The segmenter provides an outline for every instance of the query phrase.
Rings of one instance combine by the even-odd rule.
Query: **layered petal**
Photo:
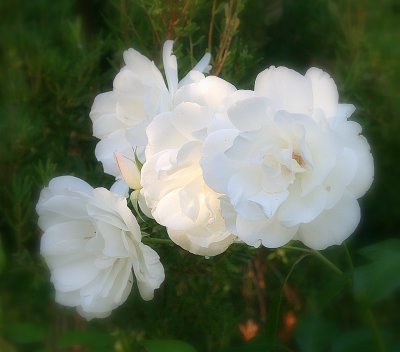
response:
[[[119,153],[122,157],[131,158],[133,149],[137,151],[140,161],[145,162],[144,150],[147,144],[146,128],[156,115],[170,111],[174,105],[174,97],[180,87],[203,80],[204,76],[201,72],[207,70],[211,55],[206,54],[180,84],[178,84],[178,70],[176,57],[172,54],[173,42],[169,39],[163,46],[163,60],[166,83],[161,73],[152,61],[133,49],[129,49],[123,53],[125,65],[115,77],[112,91],[100,94],[95,99],[90,113],[90,117],[93,123],[93,135],[100,139],[96,147],[96,158],[102,163],[105,172],[116,177],[121,178],[120,170],[114,157],[114,153]]]
[[[147,130],[149,143],[146,149],[146,161],[142,168],[141,183],[143,187],[141,192],[152,215],[157,222],[167,227],[168,234],[172,240],[183,248],[195,254],[204,255],[215,255],[223,252],[233,242],[234,238],[227,230],[221,215],[219,195],[208,187],[204,181],[203,174],[199,163],[202,145],[207,133],[208,126],[211,124],[217,110],[222,109],[218,103],[205,95],[212,93],[193,84],[190,90],[193,97],[197,97],[196,103],[189,101],[183,101],[170,112],[157,116],[149,126]],[[229,87],[218,79],[217,85]],[[225,99],[221,99],[220,104],[224,104]]]
[[[263,71],[257,76],[254,89],[256,93],[271,100],[272,103],[277,110],[284,110],[293,113],[300,113],[308,115],[308,114],[312,113],[313,105],[313,94],[311,82],[298,72],[284,67],[279,67],[271,66],[271,67]]]
[[[276,67],[273,66],[263,71],[257,76],[254,89],[256,93],[271,100],[271,104],[278,110],[284,110],[289,112],[309,115],[315,117],[318,111],[321,111],[327,119],[331,120],[335,118],[338,111],[338,91],[335,83],[329,74],[320,69],[314,67],[309,69],[304,76],[293,70],[283,67]]]
[[[325,210],[322,214],[312,221],[301,225],[297,235],[299,240],[309,247],[317,250],[321,250],[333,245],[339,245],[350,235],[354,232],[360,220],[360,209],[357,200],[350,194],[345,194],[342,198],[333,208]]]
[[[164,272],[158,256],[152,249],[142,243],[139,225],[127,206],[126,199],[103,188],[94,189],[85,182],[74,177],[64,176],[52,180],[47,188],[43,189],[36,208],[39,216],[39,222],[44,233],[41,242],[41,253],[50,269],[52,281],[56,290],[56,301],[64,305],[76,307],[80,314],[89,319],[107,316],[127,299],[135,278],[143,299],[151,298],[154,290],[159,287],[164,279]]]
[[[355,110],[352,104],[339,104],[337,88],[331,77],[320,69],[311,68],[304,76],[290,69],[273,66],[257,75],[254,92],[234,92],[225,104],[225,109],[217,114],[209,130],[202,149],[201,165],[206,183],[216,192],[220,194],[222,213],[228,229],[241,240],[252,246],[262,245],[273,248],[281,246],[293,239],[298,239],[312,248],[321,249],[340,243],[353,232],[359,221],[358,198],[366,192],[373,180],[373,162],[368,143],[360,134],[362,130],[357,123],[347,120]]]

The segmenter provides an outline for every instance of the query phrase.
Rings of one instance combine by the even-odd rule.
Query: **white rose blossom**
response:
[[[312,249],[320,250],[343,242],[356,228],[360,219],[359,199],[370,188],[374,174],[373,160],[368,143],[361,133],[361,125],[348,119],[356,109],[352,104],[339,104],[337,88],[332,78],[320,69],[310,68],[304,76],[290,69],[272,66],[257,75],[254,90],[239,90],[221,78],[202,74],[209,70],[210,54],[205,54],[195,67],[179,82],[176,57],[172,53],[173,41],[167,40],[163,48],[163,62],[165,78],[152,61],[132,48],[123,53],[125,65],[114,79],[112,91],[100,94],[95,98],[90,114],[93,125],[93,135],[99,139],[95,152],[96,157],[103,165],[104,172],[117,177],[110,190],[92,187],[84,181],[72,176],[55,177],[42,191],[36,208],[43,233],[40,250],[49,268],[58,304],[76,308],[85,319],[105,317],[126,301],[135,280],[142,299],[150,300],[165,278],[164,269],[156,252],[143,243],[139,225],[127,204],[127,197],[147,215],[165,227],[172,241],[193,254],[211,256],[221,254],[236,240],[252,246],[280,247],[292,240],[299,240]]]
[[[105,172],[118,178],[121,176],[113,154],[117,152],[126,157],[133,159],[134,151],[136,151],[140,160],[144,163],[144,151],[147,141],[145,130],[153,117],[162,112],[169,111],[173,108],[173,98],[178,87],[204,78],[202,72],[209,70],[210,53],[205,54],[195,67],[189,72],[187,76],[178,83],[177,59],[172,53],[173,41],[167,40],[163,48],[163,62],[167,85],[161,73],[153,62],[132,48],[123,53],[125,65],[114,79],[112,91],[100,94],[95,99],[90,113],[90,117],[93,123],[93,135],[100,139],[96,147],[95,154],[97,159],[102,163]]]
[[[310,68],[304,76],[284,67],[272,67],[258,74],[254,92],[248,91],[237,92],[225,114],[220,116],[211,128],[203,147],[201,164],[206,182],[215,191],[224,195],[221,199],[222,212],[229,230],[246,243],[253,246],[279,247],[296,238],[311,248],[320,250],[332,245],[342,243],[355,229],[359,222],[360,212],[357,200],[369,189],[373,178],[373,162],[369,146],[364,137],[360,135],[361,127],[357,123],[346,120],[355,109],[353,105],[339,104],[337,88],[331,77],[320,69]]]
[[[200,164],[202,144],[206,136],[207,128],[213,119],[216,112],[224,108],[224,103],[236,89],[231,84],[217,77],[210,76],[200,81],[181,87],[176,93],[174,101],[175,107],[172,111],[158,115],[147,128],[148,144],[146,151],[146,161],[143,166],[141,176],[142,192],[155,220],[166,227],[170,238],[178,245],[194,254],[209,256],[220,254],[232,243],[235,237],[227,231],[220,209],[219,195],[207,186],[204,181]]]
[[[164,280],[164,270],[157,253],[152,249],[141,242],[141,233],[138,223],[128,207],[125,199],[103,188],[94,189],[84,181],[71,176],[63,176],[52,179],[47,187],[42,190],[36,209],[39,216],[39,226],[44,232],[41,242],[41,252],[51,272],[51,279],[56,291],[56,302],[66,306],[77,307],[79,314],[88,319],[105,317],[126,300],[131,290],[133,282],[136,281],[141,297],[146,300],[152,299],[155,291]]]

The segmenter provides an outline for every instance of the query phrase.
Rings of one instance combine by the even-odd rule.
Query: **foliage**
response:
[[[143,0],[81,1],[16,0],[1,3],[0,48],[0,183],[0,351],[169,351],[267,351],[395,351],[400,349],[396,328],[398,324],[399,249],[397,217],[400,212],[400,168],[397,161],[400,148],[400,110],[396,95],[400,77],[399,50],[400,28],[398,19],[400,8],[396,0],[373,1],[219,0]],[[362,204],[364,221],[350,243],[351,258],[346,246],[326,250],[323,254],[340,268],[343,274],[336,273],[311,251],[251,249],[234,246],[222,255],[208,259],[194,256],[175,248],[154,244],[166,268],[167,279],[152,302],[143,302],[134,290],[127,303],[106,320],[85,322],[72,311],[55,305],[48,272],[39,254],[39,232],[34,208],[40,190],[53,176],[71,173],[95,185],[111,185],[112,178],[104,175],[94,156],[95,140],[92,136],[88,112],[97,93],[111,89],[113,77],[122,64],[122,50],[134,47],[150,57],[160,58],[162,42],[168,38],[176,39],[175,50],[182,76],[207,49],[212,52],[214,72],[242,87],[252,88],[256,73],[271,64],[290,66],[303,72],[312,65],[326,69],[336,78],[342,102],[353,102],[358,108],[357,118],[364,127],[364,133],[371,143],[376,165],[376,179],[372,190]],[[246,342],[252,331],[250,320],[258,327],[257,337]]]

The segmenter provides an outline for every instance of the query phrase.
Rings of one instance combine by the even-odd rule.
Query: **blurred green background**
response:
[[[398,0],[265,0],[168,0],[0,1],[0,237],[0,351],[146,351],[150,352],[319,351],[400,351],[399,325],[400,247],[398,220],[400,216],[400,4]],[[95,95],[112,89],[112,81],[122,64],[122,51],[132,46],[159,63],[162,44],[166,38],[175,39],[181,77],[208,47],[214,58],[214,72],[241,88],[252,88],[257,73],[270,65],[286,65],[304,73],[312,65],[330,72],[337,83],[341,101],[355,104],[358,108],[353,118],[361,123],[375,158],[376,178],[371,190],[362,200],[362,223],[347,243],[351,258],[343,245],[322,252],[345,273],[338,275],[315,256],[284,250],[232,248],[222,255],[209,259],[193,256],[177,248],[155,246],[166,269],[166,280],[152,302],[141,301],[135,288],[127,302],[106,319],[86,322],[72,310],[56,305],[48,271],[39,254],[40,233],[34,207],[41,189],[54,176],[69,174],[85,179],[94,186],[110,186],[112,178],[104,175],[94,156],[95,140],[88,115]]]

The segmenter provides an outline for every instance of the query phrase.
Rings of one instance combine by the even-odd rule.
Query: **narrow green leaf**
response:
[[[142,343],[147,352],[196,352],[196,350],[190,345],[185,342],[177,340],[147,340]]]
[[[1,240],[0,238],[0,274],[2,273],[6,264],[6,258],[5,254]]]
[[[360,253],[373,261],[366,265],[356,267],[354,271],[353,287],[354,293],[356,298],[368,304],[377,302],[389,296],[400,288],[400,277],[398,274],[398,269],[400,266],[400,240],[388,240],[372,246],[369,246],[361,250]]]

